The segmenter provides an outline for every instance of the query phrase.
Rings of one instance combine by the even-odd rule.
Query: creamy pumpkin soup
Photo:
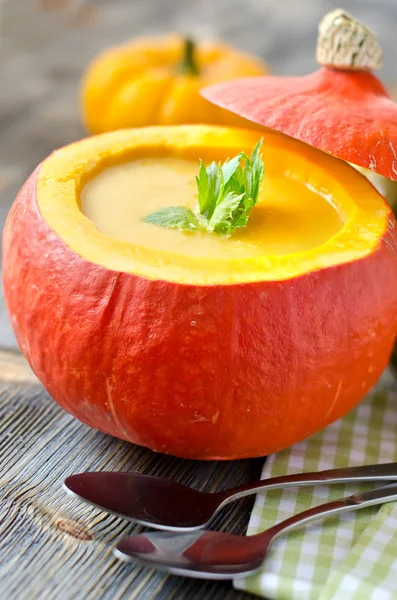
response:
[[[321,191],[287,173],[274,172],[266,167],[259,200],[252,210],[246,227],[235,229],[231,237],[201,232],[189,232],[159,227],[142,220],[150,213],[169,206],[184,206],[196,210],[198,201],[196,179],[199,165],[198,160],[191,160],[174,157],[156,157],[137,160],[106,168],[84,186],[80,196],[82,210],[100,232],[135,245],[197,257],[240,258],[268,255],[280,255],[299,252],[321,245],[340,230],[344,224],[340,214]]]

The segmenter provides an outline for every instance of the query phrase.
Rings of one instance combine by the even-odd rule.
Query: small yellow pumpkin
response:
[[[82,112],[85,125],[91,133],[96,134],[118,129],[159,124],[163,125],[196,123],[250,126],[249,122],[211,104],[199,95],[200,89],[214,83],[240,77],[258,76],[268,73],[268,68],[261,59],[218,42],[204,42],[196,46],[192,40],[174,37],[161,38],[142,38],[107,50],[96,58],[88,68],[82,83]]]

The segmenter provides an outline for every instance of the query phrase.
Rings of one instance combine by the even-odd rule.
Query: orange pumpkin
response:
[[[265,75],[268,71],[264,62],[258,58],[218,42],[203,42],[197,46],[189,39],[171,37],[163,39],[144,38],[107,50],[93,61],[85,74],[82,86],[82,110],[84,123],[90,132],[95,134],[117,129],[158,124],[162,125],[196,123],[219,124],[242,124],[244,120],[214,106],[202,98],[199,93],[200,88],[216,82],[243,76]]]
[[[232,238],[223,240],[223,255],[218,237],[206,241],[217,244],[217,252],[189,252],[203,241],[199,235],[155,228],[139,219],[141,241],[125,241],[100,229],[83,213],[82,190],[108,169],[132,160],[133,168],[150,158],[152,173],[134,195],[133,185],[127,185],[132,213],[148,208],[154,188],[163,182],[164,193],[168,188],[156,171],[162,160],[200,159],[218,161],[253,148],[259,138],[257,132],[191,125],[124,130],[85,139],[55,152],[38,167],[21,190],[8,217],[3,238],[3,281],[7,304],[20,347],[44,386],[63,408],[92,427],[161,452],[194,459],[229,459],[267,455],[310,435],[350,410],[376,381],[388,361],[397,327],[397,226],[391,210],[374,188],[348,165],[291,138],[271,131],[264,132],[265,198],[253,208],[251,218],[236,246]],[[289,231],[296,231],[300,207],[310,193],[342,218],[338,231],[300,251],[262,251],[264,235],[255,237],[255,218],[269,234],[284,221]],[[109,216],[120,208],[120,194],[110,191]],[[314,234],[326,220],[317,212],[308,222]],[[157,246],[162,230],[178,245]],[[260,252],[252,256],[252,247],[258,247]],[[324,198],[333,198],[333,209]],[[295,213],[287,208],[294,201]]]

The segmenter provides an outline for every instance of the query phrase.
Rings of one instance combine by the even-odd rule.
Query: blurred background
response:
[[[80,77],[88,62],[103,48],[137,36],[174,32],[188,34],[198,40],[202,38],[220,38],[240,48],[266,58],[273,72],[281,74],[303,74],[315,69],[315,47],[318,22],[326,12],[342,5],[334,0],[0,0],[0,230],[12,202],[23,182],[36,165],[54,149],[86,135],[80,123],[78,97]],[[380,76],[391,89],[397,86],[396,52],[395,43],[397,16],[397,0],[344,0],[342,6],[370,26],[377,34],[386,56]],[[2,297],[0,293],[0,347],[15,347],[15,342]]]

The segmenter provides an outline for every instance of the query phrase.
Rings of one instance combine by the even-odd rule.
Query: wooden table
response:
[[[181,460],[155,454],[90,429],[60,410],[39,384],[18,352],[3,300],[0,294],[0,554],[0,599],[9,600],[173,599],[242,599],[249,596],[233,590],[230,583],[206,582],[172,577],[121,563],[112,556],[111,549],[124,534],[141,529],[71,499],[62,489],[62,481],[68,474],[85,470],[132,470],[167,477],[212,491],[243,483],[259,476],[263,460],[206,463]],[[317,21],[328,6],[310,0],[310,11],[304,11],[297,0],[202,0],[198,2],[181,0],[0,0],[0,223],[4,222],[8,209],[20,186],[39,161],[54,149],[84,135],[79,123],[77,96],[78,82],[83,66],[100,48],[138,34],[178,30],[200,35],[221,36],[247,49],[264,55],[280,72],[305,72],[314,67],[314,49]],[[394,25],[397,15],[395,0],[383,0],[377,4],[375,20],[388,57],[394,54]],[[213,527],[240,533],[245,531],[252,499],[245,499],[224,510],[213,523]],[[359,0],[344,1],[344,5],[364,17],[368,16]],[[391,59],[385,76],[391,78],[394,63]]]

